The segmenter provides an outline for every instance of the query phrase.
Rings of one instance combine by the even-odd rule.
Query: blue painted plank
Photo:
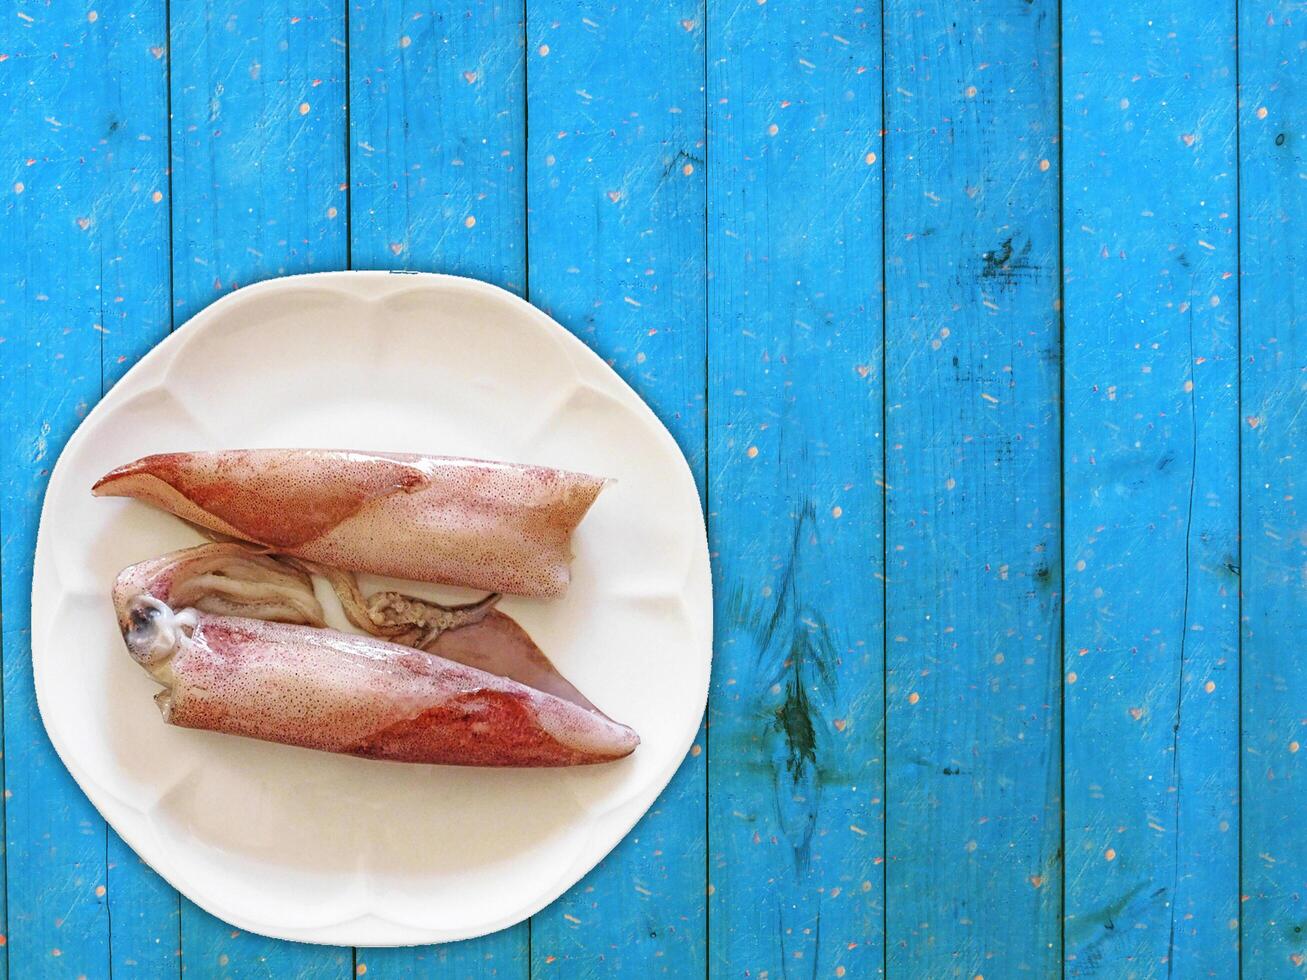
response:
[[[414,269],[462,274],[487,280],[522,294],[526,288],[525,92],[522,5],[480,0],[456,8],[404,0],[391,3],[353,2],[350,7],[350,67],[351,255],[354,268]],[[437,947],[357,950],[358,965],[371,977],[388,979],[438,975],[451,978],[524,978],[529,972],[529,925],[524,923],[491,936]]]
[[[356,974],[367,976],[368,980],[437,977],[444,980],[511,980],[527,976],[528,925],[524,923],[519,926],[488,936],[462,942],[422,946],[379,948],[357,948],[356,953]]]
[[[329,947],[287,942],[240,931],[212,916],[183,897],[181,915],[181,945],[184,976],[209,980],[319,980],[323,978],[347,978],[354,975],[354,951],[348,947]]]
[[[886,11],[886,294],[885,357],[887,468],[886,770],[888,971],[904,976],[1056,975],[1060,957],[1060,554],[1057,5],[1046,1],[1003,5],[892,1]]]
[[[645,398],[674,433],[702,487],[704,473],[706,313],[705,309],[704,10],[699,2],[616,5],[605,0],[530,0],[527,4],[529,298],[594,348]],[[702,977],[706,954],[705,803],[706,759],[702,734],[673,781],[632,833],[599,867],[532,921],[532,975],[536,977]]]
[[[271,9],[258,0],[174,4],[171,13],[171,55],[174,319],[178,323],[227,291],[272,276],[345,266],[347,252],[345,116],[345,30],[343,5],[333,0],[307,0],[292,11]],[[352,973],[351,950],[283,943],[235,930],[186,901],[182,906],[181,941],[186,970],[207,977],[345,977]]]
[[[206,1],[174,4],[171,14],[171,52],[174,316],[178,324],[227,291],[267,278],[300,272],[344,268],[347,259],[344,6],[337,0],[306,0],[293,9],[270,9],[259,0]]]
[[[1238,971],[1238,521],[1237,284],[1234,5],[1218,0],[1129,8],[1075,0],[1064,5],[1065,421],[1064,473],[1066,526],[1065,723],[1066,975],[1070,976],[1176,975],[1230,977]]]
[[[2,511],[7,895],[13,914],[1,929],[8,961],[14,976],[106,975],[110,969],[135,967],[156,976],[176,971],[176,894],[138,860],[105,825],[55,757],[36,713],[30,666],[29,625],[30,568],[39,509],[49,471],[73,428],[125,368],[166,332],[168,323],[167,123],[164,9],[140,0],[110,0],[66,9],[25,2],[7,12],[0,53],[0,94],[7,109],[0,123],[4,196],[0,232],[8,243],[22,242],[0,278],[0,403],[6,424],[0,439],[0,469],[4,474]]]
[[[708,10],[709,532],[715,563],[716,657],[709,713],[709,950],[711,971],[726,976],[875,976],[883,968],[882,683],[883,677],[881,431],[881,27],[878,8],[732,0]]]
[[[126,976],[165,977],[180,974],[180,924],[181,902],[178,892],[160,877],[126,844],[110,828],[108,832],[107,877],[107,900],[110,919],[111,971]]]
[[[525,108],[522,5],[492,0],[472,0],[466,5],[446,7],[419,0],[390,3],[351,3],[350,38],[352,267],[438,271],[483,278],[523,295],[525,291]]]
[[[1303,571],[1307,566],[1307,515],[1300,497],[1307,492],[1307,475],[1301,455],[1307,443],[1307,331],[1302,309],[1307,301],[1307,250],[1302,229],[1307,226],[1307,19],[1299,4],[1261,0],[1242,4],[1239,24],[1241,233],[1242,508],[1242,746],[1243,973],[1247,977],[1301,976],[1307,960],[1307,831],[1301,822],[1307,799],[1307,673],[1302,648],[1307,629]]]

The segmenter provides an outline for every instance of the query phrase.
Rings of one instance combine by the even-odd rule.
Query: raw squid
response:
[[[635,732],[603,715],[562,676],[514,620],[495,609],[496,594],[471,605],[448,607],[388,591],[363,598],[351,576],[236,543],[217,543],[187,549],[129,567],[116,580],[112,598],[128,651],[164,688],[155,698],[166,723],[328,751],[396,761],[482,766],[561,766],[606,762],[629,755],[640,741]],[[357,635],[326,628],[309,570],[326,573],[352,623],[374,635]]]
[[[210,530],[336,568],[526,596],[560,597],[570,582],[570,536],[608,481],[602,478],[542,467],[435,456],[319,450],[235,450],[147,456],[110,472],[94,485],[96,495],[136,497]]]

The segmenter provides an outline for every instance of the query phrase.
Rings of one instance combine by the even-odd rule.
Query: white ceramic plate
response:
[[[508,927],[542,908],[576,882],[617,844],[665,787],[693,741],[706,702],[711,654],[711,583],[703,519],[694,480],[675,442],[646,405],[605,363],[546,315],[498,287],[450,276],[333,272],[282,279],[240,290],[212,305],[142,359],[87,417],[58,460],[46,496],[35,557],[32,646],[37,697],[44,723],[63,762],[111,825],[150,865],[197,904],[242,929],[289,940],[371,946],[459,940]],[[637,729],[643,742],[633,756],[615,764],[564,770],[500,771],[366,761],[163,725],[151,698],[157,685],[126,655],[108,596],[113,577],[124,565],[202,540],[179,520],[136,501],[91,498],[91,483],[112,467],[151,452],[280,446],[419,451],[546,464],[616,477],[575,534],[574,582],[563,601],[505,600],[502,608],[521,622],[567,677],[607,713]],[[425,594],[458,598],[458,590],[425,590]]]

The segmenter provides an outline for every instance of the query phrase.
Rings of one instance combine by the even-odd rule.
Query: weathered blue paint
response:
[[[355,949],[356,973],[367,976],[368,980],[406,978],[417,980],[436,977],[440,980],[514,980],[527,976],[528,950],[528,925],[524,923],[504,931],[477,939],[448,944],[406,947]]]
[[[206,1],[171,4],[171,56],[174,314],[178,324],[226,292],[272,276],[345,267],[347,254],[345,111],[346,42],[343,4],[337,0],[307,0],[290,8],[271,9],[259,0]]]
[[[881,237],[881,32],[877,8],[732,1],[708,10],[709,185],[709,531],[715,560],[716,648],[709,716],[709,947],[711,971],[724,976],[874,976],[883,968],[882,748]]]
[[[523,294],[526,282],[525,101],[522,5],[479,0],[466,7],[443,7],[407,0],[399,3],[352,3],[350,9],[350,79],[351,259],[353,268],[426,270],[474,276]],[[409,949],[359,949],[356,958],[370,978],[421,978],[434,972],[449,978],[524,978],[529,972],[529,925],[525,923],[496,934],[457,944]]]
[[[210,915],[183,897],[181,915],[181,942],[184,976],[214,980],[345,980],[354,974],[354,951],[347,947],[318,946],[286,942],[244,932]]]
[[[3,183],[0,233],[7,244],[0,289],[0,470],[3,474],[4,729],[7,862],[6,893],[15,913],[2,928],[13,976],[99,976],[130,962],[159,975],[176,970],[176,897],[113,836],[54,756],[36,712],[31,676],[29,634],[31,560],[39,509],[50,470],[70,432],[122,370],[166,333],[168,318],[167,265],[167,205],[154,195],[166,189],[167,144],[163,12],[150,2],[113,1],[72,8],[26,3],[7,9],[0,42],[0,90],[6,110],[0,125]],[[111,902],[125,911],[111,917]]]
[[[350,4],[350,130],[352,267],[446,272],[483,278],[520,294],[525,292],[525,81],[523,63],[523,9],[520,3],[485,0],[447,7],[414,0]]]
[[[555,317],[612,364],[668,424],[703,486],[705,416],[704,12],[698,0],[669,4],[616,4],[594,0],[529,0],[527,6],[529,299]],[[704,789],[706,770],[702,734],[674,780],[630,836],[590,875],[531,921],[533,977],[690,977],[704,974],[706,935]]]
[[[1003,5],[895,2],[886,13],[886,324],[887,554],[886,688],[888,972],[892,976],[1057,975],[1060,958],[1060,747],[1059,338],[1057,4],[1044,1]]]
[[[1243,621],[1242,806],[1243,976],[1250,977],[1302,976],[1307,956],[1307,768],[1307,662],[1302,653],[1307,621],[1303,571],[1307,566],[1307,475],[1302,454],[1307,447],[1307,326],[1303,305],[1307,292],[1307,189],[1302,178],[1307,164],[1307,21],[1299,4],[1263,1],[1242,3],[1240,25],[1241,337],[1242,549]]]
[[[120,838],[110,829],[108,833],[106,901],[109,909],[111,970],[120,974],[150,977],[168,977],[180,973],[180,922],[181,902],[177,891],[159,876]]]
[[[1064,4],[1065,518],[1067,597],[1065,636],[1066,975],[1070,976],[1174,975],[1231,977],[1238,970],[1238,688],[1237,282],[1234,5],[1206,0],[1171,7],[1107,5],[1076,1]]]
[[[259,0],[172,4],[171,59],[174,319],[178,323],[229,290],[275,275],[344,267],[347,251],[345,128],[345,29],[343,5],[331,0],[309,0],[293,9],[272,10]],[[342,978],[352,974],[351,950],[283,943],[243,933],[185,901],[182,911],[181,940],[187,972],[207,977]]]

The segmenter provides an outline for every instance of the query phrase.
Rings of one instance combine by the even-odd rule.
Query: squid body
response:
[[[514,620],[495,609],[496,594],[471,605],[448,607],[389,591],[364,598],[350,574],[238,543],[214,543],[180,551],[126,568],[115,582],[112,601],[130,655],[164,688],[155,698],[167,723],[371,758],[413,762],[484,766],[559,766],[606,762],[629,755],[640,741],[635,732],[603,715],[562,676]],[[368,636],[327,629],[309,573],[323,573],[340,597],[347,617]],[[534,479],[549,485],[553,477],[518,475],[508,481],[521,492]],[[230,505],[215,510],[233,517]]]
[[[336,568],[526,596],[555,598],[564,594],[570,581],[570,536],[607,482],[604,478],[543,467],[436,456],[302,449],[176,453],[148,456],[107,473],[94,487],[96,495],[136,497],[214,532]]]

